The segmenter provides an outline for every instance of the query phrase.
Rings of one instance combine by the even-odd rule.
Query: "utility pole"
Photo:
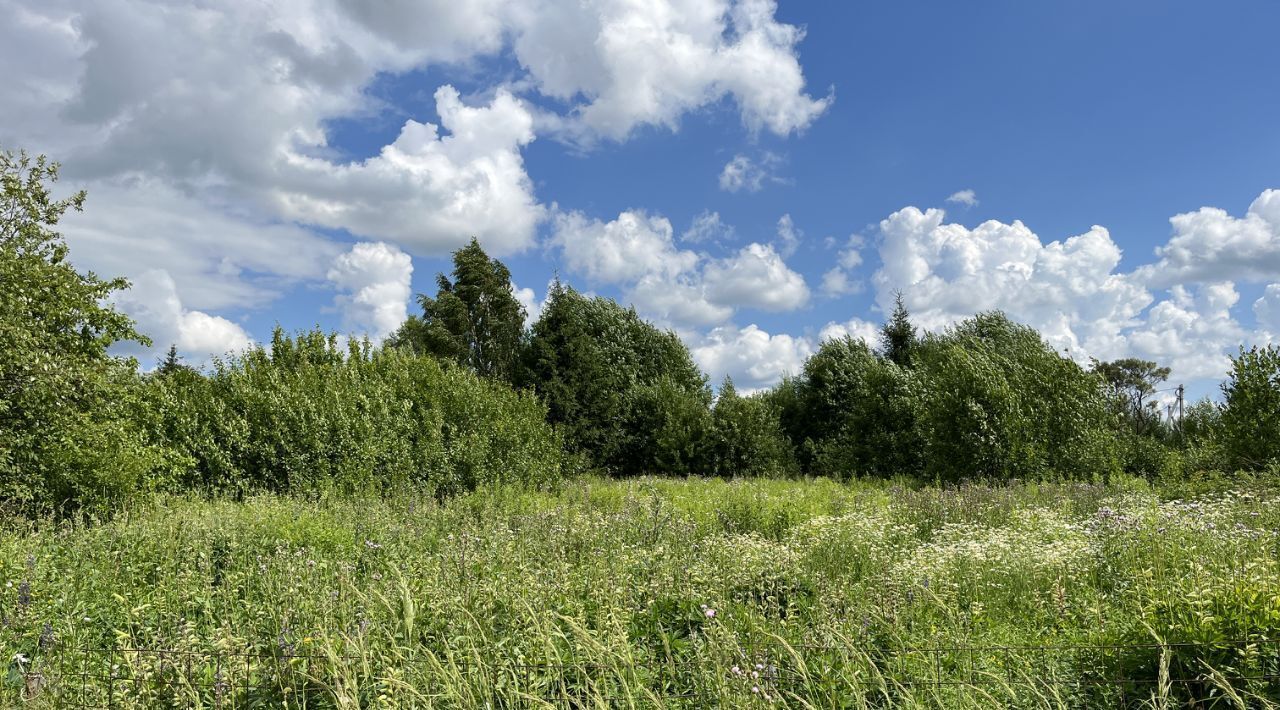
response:
[[[1176,392],[1177,396],[1178,428],[1179,436],[1185,448],[1185,438],[1183,428],[1184,400],[1184,394],[1185,390],[1184,385],[1180,384],[1177,388]]]

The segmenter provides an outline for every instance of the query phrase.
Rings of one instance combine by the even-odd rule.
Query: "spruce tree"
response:
[[[895,307],[890,320],[881,327],[880,336],[882,354],[891,361],[901,367],[910,367],[912,355],[917,343],[916,329],[910,321],[909,314],[900,291],[895,296]]]

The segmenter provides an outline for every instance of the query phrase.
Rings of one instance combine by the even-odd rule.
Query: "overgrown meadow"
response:
[[[894,482],[642,480],[587,479],[548,493],[497,487],[449,499],[310,500],[266,495],[237,502],[170,497],[107,522],[11,522],[0,537],[0,652],[12,659],[0,706],[48,707],[113,703],[118,707],[992,707],[1177,707],[1195,699],[1213,707],[1260,707],[1275,699],[1280,613],[1280,491],[1260,483],[1212,493],[1153,487],[1144,481],[915,488]],[[170,655],[94,652],[104,648],[172,650]]]
[[[0,150],[0,605],[0,706],[40,708],[695,707],[1271,707],[1279,696],[1280,346],[1240,349],[1215,401],[1159,411],[1171,368],[1132,356],[1085,366],[1064,356],[1033,329],[997,312],[977,314],[939,332],[919,333],[901,294],[875,345],[852,335],[824,341],[798,372],[764,391],[740,395],[727,377],[714,392],[684,341],[622,305],[555,282],[531,325],[504,266],[472,239],[402,327],[382,344],[315,330],[285,334],[199,367],[183,363],[177,345],[152,370],[116,353],[122,343],[152,344],[110,300],[128,282],[76,271],[56,223],[86,197],[53,198],[56,163]]]

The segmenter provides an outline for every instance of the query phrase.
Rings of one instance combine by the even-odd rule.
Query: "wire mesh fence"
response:
[[[1212,698],[1222,687],[1247,688],[1252,696],[1280,700],[1280,640],[1254,639],[1233,641],[1107,645],[1009,646],[978,645],[907,648],[763,644],[740,648],[732,655],[711,657],[669,654],[633,667],[587,661],[549,662],[493,653],[482,657],[407,657],[398,682],[417,684],[425,697],[433,697],[432,685],[466,679],[492,707],[581,706],[599,703],[634,705],[637,697],[693,707],[718,705],[737,687],[745,697],[804,698],[819,690],[836,700],[843,689],[858,697],[879,696],[888,701],[923,690],[936,699],[961,689],[1050,689],[1058,698],[1104,698],[1120,706],[1161,693],[1193,702]],[[376,697],[385,683],[360,655],[207,651],[131,648],[62,648],[24,666],[20,675],[22,700],[53,707],[80,708],[162,707],[179,708],[331,707],[341,705],[340,698]]]

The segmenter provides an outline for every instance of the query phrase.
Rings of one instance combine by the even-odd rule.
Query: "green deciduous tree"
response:
[[[49,187],[57,180],[58,166],[41,157],[0,152],[0,468],[0,495],[29,509],[86,505],[109,505],[137,489],[164,454],[145,443],[145,435],[132,419],[138,400],[137,363],[112,357],[107,349],[119,340],[146,340],[135,331],[131,320],[105,303],[113,292],[129,285],[122,279],[104,280],[91,273],[80,273],[68,260],[68,246],[54,228],[68,209],[80,210],[86,197],[83,191],[63,200],[53,199]]]
[[[438,292],[434,298],[420,293],[418,300],[423,312],[421,316],[410,317],[392,338],[390,343],[466,366],[483,376],[510,382],[515,381],[524,335],[525,309],[514,296],[509,271],[500,260],[489,258],[474,237],[467,246],[453,253],[453,280],[441,273],[437,277]]]
[[[547,404],[551,421],[562,429],[571,448],[589,456],[594,464],[620,474],[637,472],[637,467],[656,460],[661,453],[645,447],[658,447],[654,416],[678,420],[687,416],[691,401],[709,401],[706,382],[683,342],[673,332],[660,330],[639,317],[634,310],[621,307],[611,299],[589,298],[558,282],[551,287],[548,300],[532,329],[523,383],[534,388]],[[642,412],[637,408],[670,404],[668,411]]]
[[[728,375],[719,390],[712,414],[712,441],[709,471],[725,477],[750,476],[781,476],[796,473],[796,464],[790,443],[782,431],[779,411],[772,398],[766,394],[740,396]]]
[[[1218,428],[1228,465],[1243,469],[1261,468],[1280,460],[1280,348],[1271,345],[1260,348],[1256,346],[1246,350],[1242,348],[1233,361],[1229,379],[1222,385],[1224,404],[1218,424]]]
[[[985,313],[966,320],[941,335],[927,336],[919,347],[916,371],[920,373],[923,396],[919,422],[927,474],[947,481],[979,476],[1030,478],[1058,477],[1085,478],[1108,475],[1117,469],[1111,414],[1098,377],[1089,373],[1045,343],[1034,329],[1014,323],[1001,313]]]
[[[916,428],[919,399],[914,375],[887,358],[878,357],[863,340],[847,336],[826,341],[806,363],[799,387],[798,421],[789,426],[792,431],[803,432],[803,439],[796,440],[801,458],[812,472],[834,476],[911,474],[919,471],[921,446]]]
[[[1170,367],[1162,367],[1155,362],[1136,358],[1124,358],[1107,362],[1093,360],[1092,370],[1103,378],[1111,394],[1135,433],[1146,434],[1159,425],[1160,420],[1156,402],[1148,400],[1160,384],[1167,380],[1171,372]]]

